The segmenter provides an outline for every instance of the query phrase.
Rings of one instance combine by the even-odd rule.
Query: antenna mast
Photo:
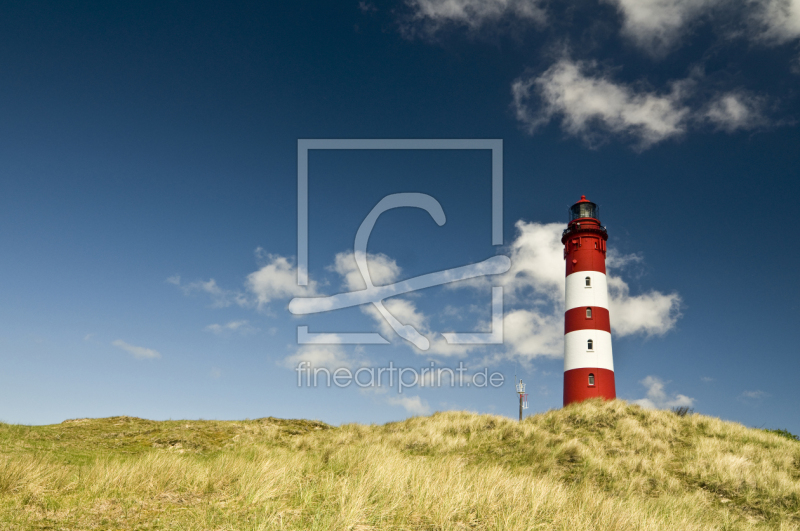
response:
[[[521,422],[523,418],[523,410],[528,408],[528,396],[525,390],[525,385],[521,379],[516,383],[516,391],[519,396],[519,421]]]

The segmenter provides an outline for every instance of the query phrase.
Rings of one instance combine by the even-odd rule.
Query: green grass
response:
[[[127,529],[236,530],[291,529],[526,530],[530,529],[589,530],[669,530],[800,529],[800,443],[786,436],[692,413],[682,417],[668,411],[648,411],[621,401],[591,401],[527,418],[523,423],[497,416],[450,412],[378,426],[350,425],[332,427],[320,422],[268,418],[249,421],[152,421],[128,417],[71,420],[58,425],[34,427],[0,424],[0,529]]]
[[[800,441],[800,437],[791,433],[786,430],[780,429],[767,429],[764,431],[771,433],[781,436],[790,440],[796,441]]]

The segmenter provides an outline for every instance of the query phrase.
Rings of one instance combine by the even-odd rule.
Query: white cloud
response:
[[[746,0],[742,2],[727,0],[601,0],[615,7],[622,20],[621,34],[647,53],[658,58],[680,46],[688,34],[701,23],[710,22],[720,37],[727,40],[743,37],[766,46],[779,45],[800,38],[800,0]],[[544,26],[548,19],[544,0],[405,0],[412,13],[401,21],[401,29],[408,37],[419,33],[429,36],[446,27],[462,27],[473,33],[502,22],[504,32],[516,26]],[[371,4],[360,2],[361,11],[370,11]]]
[[[685,132],[690,110],[681,102],[691,82],[687,80],[672,83],[670,91],[662,94],[642,90],[638,91],[627,85],[613,82],[607,75],[596,72],[593,64],[562,58],[540,75],[519,78],[512,83],[513,105],[517,118],[531,133],[555,117],[560,117],[562,129],[571,135],[581,138],[590,145],[599,145],[611,134],[634,138],[639,149],[644,149],[664,140],[680,136]],[[531,103],[537,100],[540,104],[537,110],[532,109]]]
[[[800,0],[751,0],[750,4],[754,7],[754,14],[750,17],[756,24],[756,37],[768,44],[782,44],[800,37]]]
[[[535,352],[529,347],[520,349],[531,354],[549,356],[553,349],[553,337],[563,335],[565,268],[561,235],[567,225],[563,223],[543,224],[532,222],[517,221],[517,236],[510,246],[512,267],[509,272],[499,277],[500,284],[519,301],[523,289],[530,288],[536,293],[546,296],[550,303],[506,314],[506,323],[511,326],[505,330],[506,338],[517,344],[537,345]],[[656,291],[634,296],[630,295],[630,288],[624,280],[609,273],[607,277],[609,288],[609,302],[613,332],[618,336],[642,333],[649,335],[661,335],[672,329],[680,316],[679,309],[681,298],[675,293],[666,295]],[[630,262],[641,262],[643,258],[637,254],[623,256],[609,249],[610,262],[618,268]],[[524,297],[527,302],[532,301],[530,294]],[[539,330],[534,336],[529,330]],[[560,331],[555,334],[556,326]]]
[[[464,320],[464,315],[465,310],[464,308],[451,305],[447,304],[440,314],[453,319],[460,320]],[[472,307],[468,310],[473,311],[476,309]]]
[[[267,305],[273,300],[301,296],[312,296],[317,294],[317,284],[313,281],[309,281],[308,286],[297,286],[297,269],[288,258],[277,255],[267,255],[268,263],[256,271],[248,275],[245,285],[247,290],[254,295],[257,307],[262,308]]]
[[[743,2],[734,2],[727,0],[604,0],[616,7],[623,19],[622,33],[639,46],[655,55],[660,55],[678,46],[681,38],[695,25],[708,15],[708,20],[723,19],[732,27],[717,27],[726,38],[743,36],[767,46],[778,45],[800,38],[800,0],[750,0]],[[720,13],[725,17],[713,16]]]
[[[655,54],[661,54],[673,46],[692,23],[696,21],[711,8],[721,3],[724,0],[605,0],[609,3],[614,4],[623,18],[623,33],[641,47]]]
[[[563,223],[541,223],[518,221],[515,226],[518,234],[510,246],[511,269],[506,274],[452,284],[453,289],[462,286],[485,288],[492,285],[503,285],[507,306],[504,319],[504,341],[508,355],[529,359],[540,357],[559,357],[563,355],[565,265],[560,237],[567,225]],[[634,334],[662,335],[673,329],[680,316],[681,297],[676,293],[666,294],[656,291],[631,296],[629,286],[623,279],[608,272],[607,276],[612,332],[616,338]],[[619,269],[628,264],[641,262],[643,258],[637,254],[621,255],[609,249],[609,263]],[[525,307],[513,310],[507,308],[515,305]]]
[[[753,391],[746,391],[741,394],[739,398],[741,400],[757,400],[769,396],[766,392],[759,390]]]
[[[626,254],[622,254],[611,248],[607,250],[606,263],[607,269],[624,269],[633,264],[638,264],[643,262],[643,256],[636,253]]]
[[[282,364],[285,368],[295,369],[303,361],[307,362],[311,368],[325,368],[331,371],[340,368],[346,368],[351,369],[356,365],[356,361],[350,357],[342,346],[334,344],[330,345],[314,344],[312,345],[301,345],[296,352],[284,358]]]
[[[425,415],[430,413],[430,408],[427,402],[423,400],[418,396],[398,396],[396,397],[387,397],[386,401],[391,404],[403,407],[406,411],[415,415]]]
[[[517,231],[516,237],[509,247],[511,263],[510,270],[506,274],[480,277],[447,285],[451,290],[468,286],[488,291],[491,286],[504,286],[504,297],[507,302],[519,302],[519,298],[525,290],[532,290],[539,296],[539,300],[528,293],[524,293],[526,304],[564,299],[565,267],[563,253],[563,245],[560,241],[562,232],[567,226],[562,223],[553,223],[545,224],[525,222],[521,220],[514,225]]]
[[[337,273],[342,277],[345,288],[350,291],[366,290],[366,284],[357,266],[353,252],[342,252],[335,255],[334,264],[326,269]],[[367,253],[367,265],[373,285],[380,286],[396,282],[401,272],[401,268],[397,265],[396,261],[381,253],[375,254]]]
[[[563,299],[565,278],[565,266],[563,256],[563,245],[560,240],[566,225],[562,223],[551,223],[547,224],[529,223],[519,220],[515,225],[517,236],[511,244],[511,270],[500,277],[501,284],[512,297],[518,295],[522,289],[531,288],[537,293],[552,299]]]
[[[233,321],[223,324],[211,324],[205,327],[205,330],[213,333],[219,335],[229,332],[238,332],[242,334],[250,333],[257,330],[251,326],[247,320],[241,320],[239,321]]]
[[[197,281],[186,284],[183,283],[180,274],[167,278],[167,282],[179,287],[185,295],[197,292],[201,292],[210,296],[213,302],[212,306],[216,308],[224,308],[236,304],[244,307],[250,305],[243,293],[224,289],[217,285],[216,280],[212,278],[207,281]]]
[[[364,13],[373,13],[378,11],[377,7],[373,4],[369,2],[361,1],[360,1],[358,6],[360,10]]]
[[[645,408],[654,409],[666,409],[678,407],[693,407],[695,399],[689,397],[681,394],[668,395],[665,390],[666,383],[657,377],[653,376],[648,376],[639,383],[647,388],[646,398],[639,399],[632,402]]]
[[[483,345],[461,345],[449,344],[441,334],[431,331],[429,325],[429,318],[417,308],[413,301],[396,297],[382,301],[384,306],[401,324],[413,326],[419,333],[428,338],[430,345],[428,350],[422,351],[409,342],[400,339],[390,325],[372,304],[362,306],[362,311],[374,319],[379,328],[379,333],[385,338],[391,341],[401,341],[414,350],[417,354],[426,355],[462,356],[473,350],[481,348]]]
[[[564,280],[565,272],[561,235],[566,226],[562,223],[539,224],[520,221],[516,223],[517,235],[509,247],[511,267],[508,273],[450,284],[448,288],[468,286],[486,291],[493,285],[503,285],[506,304],[504,320],[504,341],[508,356],[530,359],[538,357],[560,357],[563,353]],[[618,337],[634,334],[663,335],[674,327],[680,316],[680,298],[676,293],[665,294],[655,291],[631,296],[629,286],[621,278],[608,274],[612,332]],[[402,324],[412,326],[429,339],[431,347],[425,352],[400,339],[388,323],[372,304],[362,305],[360,310],[375,321],[382,336],[396,343],[401,342],[423,355],[464,356],[473,351],[484,349],[484,345],[449,345],[442,335],[430,329],[430,319],[409,298],[393,297],[384,301],[384,306]],[[280,295],[284,297],[296,288],[291,264],[286,258],[271,256],[269,264],[250,276],[252,291],[260,291],[262,305]],[[294,366],[301,360],[328,367],[351,367],[352,362],[332,336],[330,345],[306,345],[284,360],[284,364]],[[365,284],[351,252],[336,254],[334,263],[327,269],[341,276],[343,288],[352,291],[365,289]],[[402,272],[396,261],[383,254],[369,254],[367,261],[374,284],[383,285],[397,282]],[[640,255],[622,255],[609,251],[609,267],[622,268],[628,264],[643,261]],[[246,327],[247,322],[234,321],[225,325],[210,325],[207,330],[217,333]],[[452,308],[444,307],[444,314],[453,314]],[[482,323],[487,330],[489,323]]]
[[[132,345],[121,340],[114,340],[112,345],[125,351],[132,355],[138,359],[154,359],[161,358],[161,354],[155,350],[143,347]]]
[[[220,287],[213,277],[207,281],[183,282],[180,275],[171,276],[165,281],[177,286],[187,295],[197,292],[205,293],[210,296],[213,301],[212,306],[219,308],[229,307],[234,304],[248,308],[255,306],[259,309],[264,309],[272,300],[285,299],[296,296],[313,296],[317,294],[317,283],[311,280],[307,286],[297,286],[297,269],[289,258],[278,255],[267,254],[260,247],[255,250],[256,257],[266,262],[260,269],[249,274],[245,282],[245,291],[231,290]]]
[[[357,266],[353,252],[342,252],[335,256],[334,264],[327,268],[331,271],[336,272],[342,279],[343,287],[349,291],[356,291],[366,289],[366,284]],[[412,301],[396,297],[382,301],[385,307],[400,323],[413,326],[421,333],[426,327],[427,319],[416,307]],[[367,253],[367,262],[371,280],[377,286],[389,284],[397,281],[402,269],[397,265],[396,261],[383,254],[373,254]],[[381,335],[390,340],[395,336],[395,332],[373,304],[365,304],[360,307],[361,311],[374,319],[378,324]]]
[[[680,312],[681,298],[677,293],[665,294],[655,291],[634,296],[630,295],[628,286],[621,278],[608,275],[609,304],[612,332],[618,337],[640,333],[648,335],[662,335],[674,328],[677,321],[681,316]]]
[[[513,108],[518,120],[530,134],[554,119],[559,119],[563,132],[581,139],[591,147],[595,147],[614,137],[632,140],[636,149],[643,150],[663,141],[682,136],[691,127],[698,127],[705,123],[711,123],[719,130],[731,133],[737,130],[755,129],[769,123],[763,112],[765,98],[740,89],[716,93],[705,99],[700,96],[695,97],[695,87],[703,76],[697,68],[686,78],[670,82],[666,91],[658,92],[614,81],[609,74],[598,71],[596,65],[563,57],[541,74],[525,74],[512,83]]]
[[[385,307],[401,324],[414,326],[421,333],[428,329],[427,324],[428,319],[424,314],[417,309],[415,304],[409,300],[398,298],[391,298],[383,301]],[[362,306],[363,311],[374,319],[379,325],[381,334],[385,337],[392,337],[395,333],[389,324],[372,304]]]
[[[541,24],[546,20],[546,14],[541,0],[407,0],[407,4],[412,10],[411,18],[403,28],[407,34],[413,34],[416,26],[429,35],[449,25],[465,27],[474,31],[489,24],[493,24],[503,20],[514,22]]]
[[[383,301],[384,306],[401,324],[413,326],[419,333],[427,337],[430,343],[429,349],[424,351],[418,349],[408,342],[399,339],[396,333],[373,304],[361,305],[361,311],[372,318],[378,325],[380,334],[389,341],[402,341],[420,354],[431,355],[459,356],[480,347],[480,345],[449,345],[442,335],[430,330],[429,323],[430,319],[411,301],[405,298],[393,297]],[[402,271],[394,259],[382,254],[367,254],[367,262],[373,284],[377,286],[389,284],[397,281]],[[336,255],[334,263],[328,269],[340,275],[347,290],[354,291],[366,289],[366,285],[357,267],[353,252],[343,252]]]
[[[563,350],[564,320],[563,313],[549,313],[540,311],[516,310],[504,314],[504,343],[511,355],[529,359],[539,357],[559,358],[563,356]]]
[[[717,95],[708,105],[704,117],[718,128],[730,133],[740,129],[753,129],[766,123],[766,119],[762,112],[764,102],[763,98],[751,95],[741,91],[735,91]]]

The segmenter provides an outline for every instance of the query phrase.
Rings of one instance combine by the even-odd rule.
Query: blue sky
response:
[[[792,332],[798,311],[797,248],[792,241],[799,161],[800,3],[759,0],[749,3],[609,0],[555,5],[531,0],[409,0],[393,2],[313,2],[216,4],[201,2],[122,3],[8,2],[0,9],[0,283],[0,419],[7,422],[50,423],[77,417],[132,415],[156,419],[302,417],[333,422],[384,422],[443,409],[462,409],[515,416],[514,373],[528,381],[530,413],[561,406],[563,265],[557,240],[569,206],[583,194],[599,204],[609,232],[612,330],[618,397],[657,407],[679,405],[746,424],[800,432],[797,343]],[[440,228],[422,210],[400,209],[380,216],[368,248],[374,278],[392,282],[505,254],[512,258],[512,273],[453,287],[436,287],[386,301],[395,315],[426,332],[435,346],[425,353],[392,335],[368,307],[298,318],[286,310],[292,296],[334,294],[358,287],[352,257],[354,233],[367,213],[388,193],[423,192],[438,199],[448,219]],[[299,138],[502,138],[504,167],[504,247],[491,246],[491,159],[488,151],[313,151],[309,160],[309,287],[297,288],[297,142]],[[292,365],[302,359],[332,367],[455,367],[462,361],[471,373],[487,368],[507,377],[503,387],[382,389],[299,387]],[[469,349],[447,347],[440,332],[487,330],[492,284],[505,286],[505,344]],[[296,327],[303,323],[312,331],[383,332],[390,346],[298,346]]]

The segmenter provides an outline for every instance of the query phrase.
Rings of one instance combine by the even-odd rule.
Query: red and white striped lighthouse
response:
[[[608,305],[608,295],[605,266],[607,231],[600,223],[598,206],[582,196],[580,200],[569,209],[570,221],[562,236],[566,266],[565,349],[564,372],[564,405],[596,397],[611,399],[616,397]]]

